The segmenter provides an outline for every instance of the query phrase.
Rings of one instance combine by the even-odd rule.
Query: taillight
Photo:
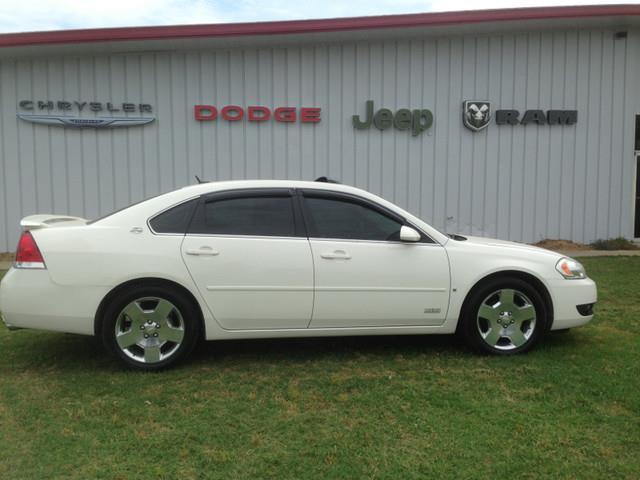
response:
[[[43,257],[31,233],[27,231],[22,234],[18,243],[16,254],[16,258],[14,266],[17,268],[28,269],[44,269],[46,268]]]

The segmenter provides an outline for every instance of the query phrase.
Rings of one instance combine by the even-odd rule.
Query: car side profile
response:
[[[0,315],[8,328],[29,328],[99,336],[109,351],[130,367],[145,370],[165,369],[185,357],[199,340],[249,338],[405,334],[458,334],[475,350],[504,356],[527,351],[548,331],[573,328],[592,320],[597,288],[578,262],[553,252],[517,243],[444,234],[388,201],[357,188],[328,182],[258,180],[202,183],[152,198],[94,221],[55,215],[36,215],[24,218],[15,263],[0,283]]]

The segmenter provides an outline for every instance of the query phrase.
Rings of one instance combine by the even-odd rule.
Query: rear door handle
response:
[[[198,249],[189,249],[184,252],[188,255],[197,256],[215,256],[219,255],[219,252],[214,250],[210,247],[202,247]]]
[[[345,260],[350,260],[352,257],[346,252],[342,250],[336,250],[334,251],[321,254],[321,258],[325,259],[334,260],[332,259]]]

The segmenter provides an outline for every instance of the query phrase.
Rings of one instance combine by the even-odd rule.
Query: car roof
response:
[[[178,190],[179,191],[192,192],[198,195],[209,192],[220,191],[231,189],[256,188],[299,188],[316,189],[336,191],[351,191],[361,193],[369,193],[364,190],[354,187],[337,183],[317,181],[279,180],[229,180],[227,181],[215,181],[202,183],[188,186]]]
[[[352,186],[335,183],[316,181],[278,180],[230,180],[201,183],[181,188],[138,203],[99,220],[95,221],[95,225],[127,225],[137,223],[145,223],[150,218],[158,213],[190,199],[206,194],[229,190],[267,188],[308,189],[349,193],[374,201],[417,223],[433,238],[441,244],[446,243],[447,237],[426,223],[418,217],[404,210],[400,207],[372,193]]]

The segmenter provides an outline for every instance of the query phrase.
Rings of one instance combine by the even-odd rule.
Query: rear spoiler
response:
[[[88,220],[78,217],[66,216],[50,214],[39,214],[25,217],[20,221],[20,225],[23,231],[27,231],[32,230],[62,226],[85,225]]]

